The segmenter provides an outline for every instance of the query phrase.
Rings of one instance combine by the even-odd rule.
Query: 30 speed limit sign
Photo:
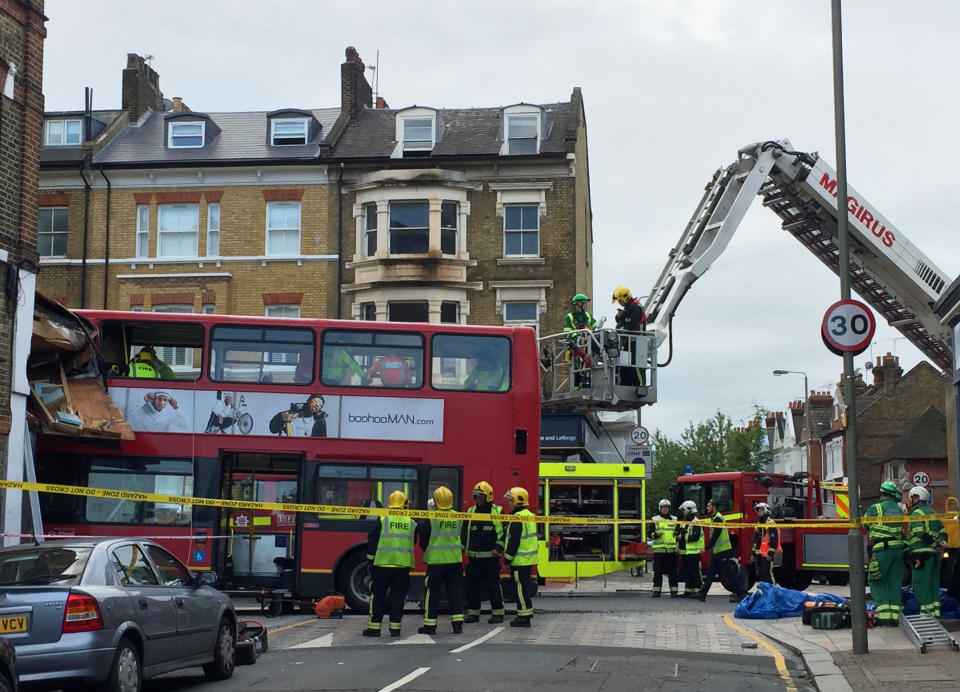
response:
[[[866,350],[872,342],[876,327],[875,319],[869,308],[864,304],[855,300],[842,300],[831,305],[824,315],[821,328],[821,334],[824,342],[831,351],[838,354],[849,353],[856,355]]]

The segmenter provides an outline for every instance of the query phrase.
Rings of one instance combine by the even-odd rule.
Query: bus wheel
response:
[[[337,578],[337,588],[344,596],[347,604],[354,612],[368,612],[371,594],[372,573],[365,555],[358,551],[348,556],[340,567]]]

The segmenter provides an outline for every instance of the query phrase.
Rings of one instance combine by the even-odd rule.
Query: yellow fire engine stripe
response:
[[[787,690],[793,692],[797,692],[797,687],[789,673],[784,657],[781,652],[759,636],[736,624],[729,613],[724,613],[724,621],[726,625],[740,634],[754,641],[768,651],[769,651],[774,658],[777,670],[784,681]]]
[[[636,525],[657,523],[650,519],[520,515],[512,514],[494,514],[371,507],[274,502],[256,502],[152,493],[35,482],[0,480],[0,489],[8,489],[120,500],[226,508],[236,510],[275,511],[338,515],[342,518],[367,518],[375,516],[398,516],[428,519],[455,519],[463,521],[495,521],[503,523],[523,522],[528,523],[548,523],[552,525],[600,525],[625,524]],[[901,523],[918,520],[908,516],[884,516],[880,517],[865,517],[855,521],[834,520],[806,521],[779,520],[776,525],[781,529],[804,528],[823,528],[847,529],[870,523]],[[697,524],[709,529],[720,528],[734,529],[764,527],[770,524],[727,520],[722,526],[705,518]],[[959,516],[955,513],[923,515],[923,521],[957,521]],[[254,525],[268,523],[269,517],[254,517]],[[684,525],[692,523],[676,520],[675,524]]]

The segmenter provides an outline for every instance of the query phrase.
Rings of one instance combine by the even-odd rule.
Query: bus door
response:
[[[293,588],[295,570],[298,523],[296,513],[276,510],[228,509],[221,512],[222,535],[227,535],[225,551],[220,560],[227,583],[237,588]],[[243,452],[223,453],[223,473],[222,496],[226,499],[255,502],[297,502],[299,498],[298,476],[302,459],[302,455]]]

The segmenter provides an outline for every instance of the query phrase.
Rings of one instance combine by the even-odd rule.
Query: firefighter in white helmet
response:
[[[678,598],[677,551],[677,539],[675,531],[677,518],[671,514],[671,502],[667,499],[661,499],[658,504],[658,513],[651,518],[654,523],[653,536],[654,566],[652,598],[659,598],[661,594],[663,575],[667,576],[671,598]]]
[[[698,511],[696,504],[691,500],[687,500],[680,505],[680,519],[692,523],[678,526],[678,547],[681,563],[681,577],[684,582],[684,590],[681,597],[693,597],[700,589],[702,585],[702,554],[705,541],[704,533],[697,517]]]
[[[753,540],[752,553],[758,582],[764,582],[775,584],[772,569],[777,552],[781,552],[779,534],[771,514],[769,505],[764,502],[758,502],[754,507],[758,522],[765,526],[755,528]]]
[[[906,557],[911,569],[914,592],[920,607],[920,613],[940,618],[940,604],[939,581],[943,547],[946,541],[946,534],[942,522],[923,518],[936,512],[929,506],[930,494],[926,488],[917,486],[910,489],[908,495],[909,515],[912,519],[908,524],[906,547]]]

